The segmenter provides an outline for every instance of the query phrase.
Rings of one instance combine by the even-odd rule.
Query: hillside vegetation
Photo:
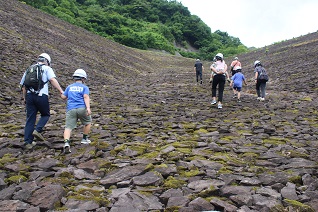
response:
[[[243,70],[249,85],[243,87],[241,104],[232,98],[232,92],[227,83],[225,91],[222,111],[211,105],[211,85],[208,81],[210,61],[204,61],[205,68],[203,85],[196,85],[192,59],[127,47],[83,29],[15,0],[0,1],[0,68],[2,75],[0,81],[0,211],[58,211],[161,212],[240,211],[248,212],[271,211],[318,211],[318,143],[317,76],[318,32],[269,46],[268,51],[260,49],[238,56],[243,65]],[[72,134],[72,153],[66,155],[62,152],[66,105],[54,89],[50,88],[51,117],[43,132],[46,141],[38,142],[34,149],[29,151],[23,149],[23,138],[25,118],[25,109],[18,87],[23,72],[41,52],[47,52],[52,58],[52,65],[62,86],[72,83],[71,76],[78,67],[87,70],[90,92],[93,124],[90,136],[92,143],[88,145],[81,145],[81,124]],[[269,74],[270,80],[267,85],[267,96],[264,102],[257,102],[253,82],[253,64],[254,60],[261,60]],[[227,65],[233,59],[225,54]]]
[[[190,14],[189,10],[178,1],[156,0],[131,0],[127,1],[121,0],[100,0],[96,1],[86,0],[52,0],[48,1],[38,0],[22,0],[34,7],[60,18],[72,24],[76,25],[127,46],[145,50],[150,49],[160,50],[174,54],[180,54],[187,57],[207,59],[211,59],[219,50],[228,55],[232,55],[248,51],[247,48],[241,43],[239,39],[218,30],[212,33],[210,28],[197,16]]]

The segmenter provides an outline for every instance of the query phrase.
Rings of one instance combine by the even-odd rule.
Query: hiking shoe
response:
[[[261,97],[257,97],[257,100],[261,100]]]
[[[71,151],[69,142],[65,142],[63,149],[64,149],[64,153],[70,153]]]
[[[218,109],[222,109],[222,104],[218,104]]]
[[[92,142],[88,139],[82,139],[81,144],[90,144]]]
[[[265,98],[260,98],[260,101],[265,101]]]
[[[201,79],[200,84],[202,84],[203,83]]]
[[[212,100],[211,105],[213,105],[217,103],[216,100]]]
[[[239,99],[236,101],[240,103],[242,101]]]
[[[235,94],[234,93],[233,98],[236,98],[237,96],[237,94]]]
[[[36,139],[43,141],[45,140],[43,136],[40,134],[42,133],[40,133],[35,130],[34,130],[32,134]]]
[[[36,146],[36,142],[33,141],[32,143],[25,143],[24,146],[25,149],[29,150],[33,149],[34,146]]]

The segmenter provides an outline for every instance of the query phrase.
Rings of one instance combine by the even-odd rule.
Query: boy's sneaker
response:
[[[218,104],[218,109],[222,109],[222,104]]]
[[[235,94],[234,93],[233,98],[237,98],[237,94]]]
[[[260,98],[260,101],[265,101],[265,98]]]
[[[261,100],[261,97],[257,97],[257,100]]]
[[[216,100],[212,100],[211,105],[213,105],[217,103]]]
[[[239,99],[236,101],[240,103],[242,101]]]
[[[200,83],[201,84],[204,82],[201,80]]]
[[[34,149],[33,148],[36,144],[36,142],[34,141],[31,143],[24,144],[24,148],[28,150]]]
[[[71,151],[69,142],[65,142],[63,149],[64,147],[64,153],[70,152],[68,153],[72,152]]]
[[[33,136],[39,140],[44,141],[45,140],[43,136],[38,132],[35,130],[34,130],[32,134]]]
[[[81,144],[90,144],[92,142],[88,139],[82,139]]]

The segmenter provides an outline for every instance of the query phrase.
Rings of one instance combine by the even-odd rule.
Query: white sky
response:
[[[218,30],[226,32],[231,36],[239,38],[242,43],[248,47],[261,47],[285,40],[287,40],[314,32],[318,31],[318,0],[221,0],[177,0],[190,11],[192,15],[197,15],[206,24],[211,28],[211,32]]]

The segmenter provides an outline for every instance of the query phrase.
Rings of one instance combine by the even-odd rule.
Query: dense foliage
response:
[[[210,28],[197,16],[190,13],[187,7],[184,7],[181,3],[174,0],[169,1],[165,0],[22,0],[32,6],[74,24],[127,46],[142,49],[151,49],[164,50],[173,54],[177,52],[186,57],[209,59],[218,52],[222,52],[228,56],[248,51],[247,48],[238,39],[218,30],[212,33]]]

